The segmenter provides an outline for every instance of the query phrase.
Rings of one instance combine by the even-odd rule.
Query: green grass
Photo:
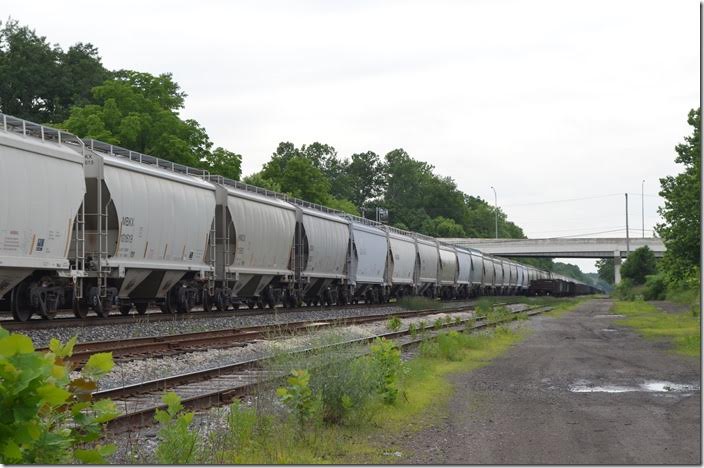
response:
[[[675,313],[666,313],[652,305],[642,301],[617,301],[613,307],[613,312],[626,317],[617,321],[618,323],[635,328],[644,338],[666,340],[673,344],[675,352],[689,356],[700,357],[701,339],[700,328],[701,324],[699,313],[695,317],[691,312]]]

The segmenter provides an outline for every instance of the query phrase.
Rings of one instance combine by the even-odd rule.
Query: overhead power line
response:
[[[503,207],[511,207],[524,206],[539,205],[557,203],[569,202],[586,200],[595,199],[605,198],[617,196],[622,196],[624,193],[612,193],[614,194],[597,195],[593,196],[576,198],[555,200],[535,202],[526,203],[514,204],[503,205]]]

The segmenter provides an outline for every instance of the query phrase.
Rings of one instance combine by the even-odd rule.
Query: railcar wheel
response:
[[[170,314],[174,314],[177,312],[176,299],[176,294],[174,294],[173,289],[168,291],[165,298],[164,297],[164,302],[160,306],[160,308],[163,313]]]
[[[11,301],[11,306],[13,318],[17,321],[24,322],[30,319],[34,312],[29,298],[29,288],[27,282],[21,282],[12,290]]]
[[[72,301],[72,308],[75,318],[85,319],[87,317],[89,310],[89,306],[85,300],[86,299],[78,299],[74,298]]]
[[[202,303],[203,311],[207,313],[211,312],[213,308],[213,306],[214,298],[209,295],[207,291],[204,291],[202,295]]]
[[[121,314],[121,315],[125,316],[129,315],[130,312],[132,308],[132,304],[123,304],[119,306],[119,310]]]
[[[48,303],[50,304],[46,304],[46,311],[42,310],[40,310],[40,314],[42,318],[49,320],[54,319],[57,314],[58,310],[56,306],[56,304],[52,304]],[[43,301],[47,302],[46,297]]]
[[[222,294],[218,294],[215,299],[214,303],[215,309],[219,312],[223,312],[227,310],[228,309],[228,305],[223,295]]]
[[[135,308],[138,314],[141,315],[147,314],[146,313],[148,307],[148,303],[146,302],[142,302],[138,303],[135,303]]]
[[[272,309],[275,308],[277,302],[275,297],[274,292],[270,286],[266,291],[264,295],[263,300],[265,305]]]
[[[112,306],[108,301],[103,301],[103,299],[97,296],[93,305],[93,309],[99,317],[105,318],[109,316]]]

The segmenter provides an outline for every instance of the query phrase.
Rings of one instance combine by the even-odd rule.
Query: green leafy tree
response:
[[[683,172],[675,176],[670,176],[660,179],[661,187],[660,195],[665,199],[664,206],[657,210],[665,222],[657,226],[656,230],[663,239],[667,250],[663,259],[663,270],[672,282],[688,281],[693,283],[698,281],[700,268],[701,232],[700,218],[701,174],[701,148],[700,133],[701,109],[694,109],[689,112],[688,123],[693,127],[691,136],[685,137],[685,142],[676,146],[677,156],[674,161],[684,166]]]
[[[631,253],[621,267],[621,273],[622,277],[631,279],[635,285],[645,284],[646,276],[656,274],[656,259],[654,253],[650,250],[648,246],[644,246],[637,249]]]
[[[283,191],[290,194],[295,197],[314,203],[323,204],[327,201],[330,195],[330,183],[323,173],[318,169],[307,159],[302,157],[297,156],[290,159],[287,163],[285,169],[278,178],[272,178],[275,182],[279,182]],[[262,175],[266,175],[268,173],[266,165]]]
[[[330,208],[344,212],[356,216],[360,216],[359,210],[357,208],[351,201],[344,199],[339,199],[332,197],[328,197],[324,204]]]
[[[421,229],[425,234],[437,237],[466,237],[463,227],[455,222],[455,220],[441,216],[432,219],[427,218],[421,227]]]
[[[604,281],[610,285],[614,285],[614,261],[611,257],[597,260],[595,265],[597,269],[599,278]]]
[[[251,185],[267,189],[276,192],[282,192],[281,185],[277,182],[272,181],[272,180],[265,177],[262,172],[258,172],[243,178],[243,182]]]
[[[235,180],[239,180],[241,173],[241,168],[242,156],[219,147],[213,151],[206,154],[202,163],[209,171],[212,174],[220,175]]]
[[[92,104],[72,108],[69,118],[62,124],[65,128],[81,137],[92,138],[140,152],[194,167],[201,167],[213,173],[235,179],[240,177],[241,156],[219,147],[211,151],[212,144],[204,128],[194,120],[181,120],[177,111],[183,107],[185,95],[170,74],[153,75],[129,70],[122,70],[115,73],[113,78],[92,89]]]
[[[119,71],[115,77],[94,88],[92,92],[94,104],[73,108],[68,119],[62,124],[66,129],[82,137],[92,138],[125,147],[132,150],[192,166],[199,166],[201,160],[208,156],[211,144],[204,129],[193,120],[182,121],[176,111],[182,107],[185,94],[181,92],[178,86],[172,79],[170,73],[157,76],[131,71]]]
[[[85,104],[90,98],[91,89],[109,77],[110,73],[103,67],[97,49],[88,43],[79,43],[72,46],[65,52],[57,45],[50,45],[44,36],[37,35],[35,31],[26,26],[20,26],[18,22],[10,19],[4,25],[0,31],[0,111],[28,120],[43,123],[57,123],[65,120],[69,113],[70,106]]]
[[[384,169],[380,156],[371,151],[361,153],[356,153],[351,156],[351,160],[345,168],[347,177],[343,180],[349,188],[349,198],[356,206],[360,207],[369,201],[382,195],[384,186]]]

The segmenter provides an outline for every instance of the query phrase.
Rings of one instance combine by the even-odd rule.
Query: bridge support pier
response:
[[[618,285],[621,281],[621,275],[620,271],[621,267],[621,256],[620,251],[614,251],[614,255],[613,259],[614,263],[614,285]]]

